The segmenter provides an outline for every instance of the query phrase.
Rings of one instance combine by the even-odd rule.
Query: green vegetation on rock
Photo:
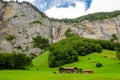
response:
[[[37,20],[30,23],[31,24],[41,24],[43,23]]]
[[[36,36],[38,37],[34,37],[33,40],[33,47],[39,48],[43,50],[48,49],[50,45],[48,39],[44,38],[40,36]]]
[[[71,30],[70,27],[67,31],[66,29],[65,36],[68,37],[74,36],[74,35]]]
[[[17,37],[14,35],[9,35],[5,37],[7,41],[11,42],[12,41]]]
[[[88,15],[83,16],[73,19],[52,19],[51,17],[51,20],[56,21],[68,23],[75,23],[80,22],[86,20],[93,21],[100,20],[113,18],[118,16],[119,14],[120,16],[120,11],[118,10],[119,11],[107,12],[101,12],[90,14],[86,14]]]

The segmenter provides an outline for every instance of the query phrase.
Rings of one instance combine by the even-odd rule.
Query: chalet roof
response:
[[[60,68],[65,69],[77,69],[77,67],[61,67],[58,69],[62,69]]]

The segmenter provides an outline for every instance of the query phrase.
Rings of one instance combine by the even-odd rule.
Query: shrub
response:
[[[89,61],[91,58],[88,58]]]
[[[37,58],[37,55],[33,53],[30,53],[30,56],[33,60],[36,56]]]
[[[32,61],[31,57],[28,56],[24,54],[20,54],[19,52],[19,54],[13,53],[0,53],[0,69],[27,69],[27,66],[30,66]]]
[[[98,43],[96,46],[95,44],[96,50],[96,52],[101,53],[102,52],[102,48]]]
[[[79,68],[79,73],[83,73],[83,69],[81,68]]]
[[[13,18],[17,18],[19,16],[15,15],[14,14]]]
[[[113,42],[116,40],[118,41],[117,35],[116,34],[112,34],[110,41]]]
[[[120,61],[120,48],[117,48],[116,51],[117,51],[116,56]]]
[[[15,35],[8,35],[6,38],[6,40],[10,42],[14,40],[16,37]]]
[[[96,66],[97,67],[102,67],[102,64],[101,63],[97,63]]]
[[[66,30],[65,35],[66,37],[70,37],[75,35],[73,34],[71,29],[69,28],[70,29]]]
[[[40,37],[42,36],[36,36],[38,37],[34,37],[33,40],[33,45],[34,47],[42,49],[42,50],[47,49],[48,49],[48,48],[50,44],[49,45],[49,40],[45,38]]]
[[[107,58],[107,56],[104,56],[104,58]]]
[[[31,24],[42,24],[42,22],[37,20],[30,23]]]

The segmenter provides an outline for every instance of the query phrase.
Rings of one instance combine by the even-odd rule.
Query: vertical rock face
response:
[[[10,3],[0,3],[0,12],[2,16],[1,16],[2,18],[0,22],[0,51],[2,52],[6,51],[4,52],[11,52],[16,51],[14,52],[19,51],[15,48],[19,46],[22,47],[21,52],[24,52],[29,54],[30,53],[40,53],[40,49],[34,48],[33,49],[32,42],[32,38],[37,36],[39,35],[46,38],[49,38],[50,32],[49,26],[49,22],[48,19],[42,18],[41,14],[33,8],[32,8],[30,4],[26,3],[8,2]],[[15,39],[11,42],[6,40],[6,37],[10,35],[14,35],[15,37]]]
[[[28,3],[24,2],[25,3],[12,2],[8,2],[8,3],[0,1],[0,52],[22,52],[28,54],[32,53],[37,54],[38,54],[42,51],[41,50],[37,48],[33,48],[33,44],[32,42],[34,37],[38,36],[38,35],[46,38],[49,39],[50,42],[56,42],[64,38],[65,38],[65,34],[66,30],[71,29],[73,33],[83,37],[85,37],[97,39],[104,39],[109,40],[111,36],[111,35],[116,34],[119,39],[120,37],[120,16],[115,17],[111,19],[106,19],[102,20],[92,21],[85,20],[81,22],[69,24],[67,24],[63,22],[51,21],[47,18],[43,17],[35,7]],[[13,40],[11,41],[7,40],[6,38],[11,35],[14,36]]]
[[[66,30],[70,29],[73,31],[71,32],[82,37],[97,39],[110,40],[112,35],[115,34],[118,38],[119,40],[120,38],[120,14],[119,16],[109,19],[105,19],[101,20],[91,21],[85,20],[81,22],[70,24],[61,23],[60,25],[60,23],[56,24],[55,22],[53,23],[57,25],[54,27],[53,28],[53,34],[52,34],[54,38],[51,40],[54,40],[54,42],[58,41],[63,38],[64,38]]]
[[[65,23],[51,22],[51,28],[50,32],[52,33],[50,33],[51,37],[50,35],[51,40],[53,43],[58,41],[64,38],[65,38],[65,34],[66,30],[70,28],[71,25],[66,25]]]
[[[94,21],[91,22],[86,20],[81,22],[82,23],[79,23],[73,24],[72,28],[71,28],[74,34],[78,34],[79,36],[91,38],[98,39],[102,39],[109,40],[114,33],[119,39],[120,37],[120,16],[110,19],[106,19],[102,20]]]

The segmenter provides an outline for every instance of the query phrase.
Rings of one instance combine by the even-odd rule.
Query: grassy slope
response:
[[[48,51],[44,53],[37,57],[38,58],[33,59],[33,64],[34,66],[31,71],[27,70],[23,71],[17,70],[12,70],[14,71],[8,70],[4,71],[0,71],[0,80],[120,80],[120,68],[119,70],[120,66],[120,62],[118,60],[114,59],[115,57],[115,51],[104,50],[101,54],[94,53],[87,56],[82,57],[82,56],[79,57],[79,61],[74,63],[63,65],[65,66],[72,67],[76,66],[76,67],[85,69],[89,69],[94,71],[94,74],[53,74],[53,71],[57,71],[58,68],[51,68],[53,69],[48,68],[47,60],[48,58],[48,53],[49,55]],[[100,68],[96,68],[95,65],[97,62],[101,62],[103,65],[104,66]],[[104,56],[106,56],[109,58],[104,58]],[[90,60],[87,59],[90,58]]]
[[[44,69],[49,68],[48,65],[48,59],[49,51],[47,51],[45,52],[34,59],[33,60],[33,66],[35,66],[31,69]]]
[[[65,66],[69,66],[70,67],[75,66],[79,68],[81,68],[87,70],[92,70],[97,73],[115,73],[113,72],[117,73],[115,72],[120,72],[119,67],[120,69],[120,64],[118,60],[116,60],[115,56],[115,52],[114,51],[104,50],[101,54],[97,53],[90,54],[86,56],[82,57],[80,55],[79,60],[79,61],[74,63],[63,65]],[[96,63],[102,63],[103,67],[99,68],[96,68]],[[107,56],[107,58],[104,57]],[[87,59],[90,58],[90,60]],[[108,54],[109,52],[109,56]]]
[[[103,52],[101,53],[96,53],[90,54],[86,56],[79,56],[79,60],[80,61],[69,64],[63,65],[66,67],[76,67],[84,69],[93,70],[96,72],[112,72],[113,70],[113,72],[117,71],[115,72],[120,72],[120,70],[117,69],[120,67],[119,61],[117,59],[116,61],[116,56],[115,52],[116,53],[115,51],[103,50]],[[47,59],[48,61],[48,56],[49,52],[48,51],[44,53],[34,59],[33,58],[33,63],[34,67],[32,68],[36,69],[36,68],[40,70],[49,70],[47,69],[54,70],[59,68],[51,68],[51,69],[48,67],[48,63]],[[96,63],[97,63],[99,62],[103,64],[103,67],[101,68],[96,68]],[[87,59],[90,58],[90,60]],[[105,58],[106,57],[108,58]]]

